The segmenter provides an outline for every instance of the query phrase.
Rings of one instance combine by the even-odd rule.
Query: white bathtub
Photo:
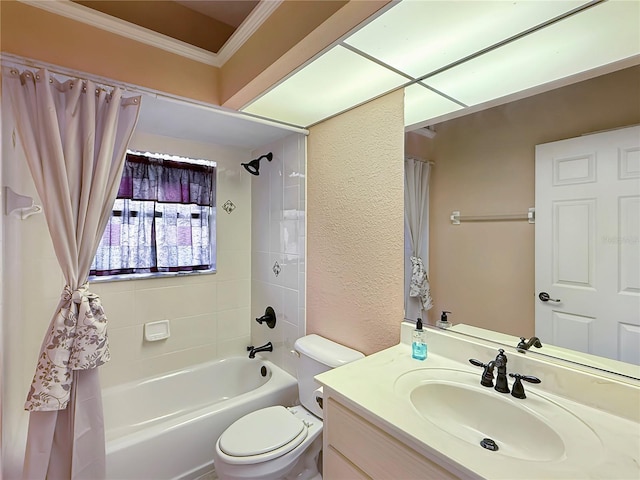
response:
[[[292,405],[297,401],[297,386],[295,378],[268,361],[243,357],[232,357],[199,365],[159,376],[102,390],[106,432],[107,480],[128,480],[193,479],[212,470],[215,442],[222,432],[232,423],[243,415],[260,408],[277,404]]]

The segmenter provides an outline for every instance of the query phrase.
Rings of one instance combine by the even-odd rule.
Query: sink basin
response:
[[[584,462],[599,457],[601,446],[600,438],[583,422],[569,411],[553,401],[528,390],[526,385],[527,399],[519,399],[480,385],[480,372],[476,373],[450,369],[419,369],[404,374],[397,379],[395,385],[396,393],[407,399],[419,416],[448,435],[456,437],[486,455],[495,455],[536,462],[554,462],[571,460]]]
[[[550,426],[535,415],[505,398],[500,394],[490,389],[485,391],[454,384],[441,382],[429,382],[415,388],[410,395],[411,402],[421,416],[440,428],[461,439],[478,445],[486,438],[493,440],[498,447],[498,451],[505,455],[526,460],[543,461],[553,461],[563,457],[565,451],[564,444],[561,437]]]

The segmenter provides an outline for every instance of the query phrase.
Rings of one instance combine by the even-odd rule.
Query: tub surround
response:
[[[269,360],[295,376],[295,362],[292,353],[295,340],[305,335],[305,234],[305,194],[306,140],[301,134],[293,134],[252,152],[251,159],[272,152],[272,162],[262,161],[259,177],[242,170],[240,174],[251,182],[251,299],[251,316],[246,322],[251,334],[251,344],[257,346],[272,342],[274,350],[262,355]],[[271,306],[276,313],[277,321],[274,329],[253,320],[264,315],[267,306]]]
[[[536,376],[543,382],[537,386],[525,382],[526,399],[520,399],[479,386],[482,369],[469,364],[468,358],[476,358],[485,363],[496,358],[497,348],[492,343],[437,329],[427,329],[428,358],[422,362],[411,358],[410,339],[414,324],[405,322],[402,326],[401,343],[364,359],[315,377],[323,385],[326,406],[325,472],[352,472],[355,478],[383,478],[385,466],[379,459],[387,451],[397,450],[400,455],[407,455],[397,466],[400,472],[431,471],[430,478],[512,478],[516,475],[521,478],[553,479],[580,478],[622,479],[640,477],[640,382],[627,378],[601,375],[595,370],[587,372],[519,353],[515,349],[505,348],[508,359],[507,371]],[[491,452],[455,433],[455,416],[463,417],[476,408],[492,408],[497,401],[498,426],[507,433],[516,432],[516,454],[505,446],[503,451]],[[416,387],[427,385],[444,385],[451,388],[470,379],[469,385],[463,385],[465,393],[475,392],[472,398],[481,399],[482,405],[472,404],[465,408],[451,404],[452,410],[436,419],[426,419],[441,407],[433,404],[428,411],[416,403]],[[339,423],[352,422],[352,428],[371,433],[363,440],[373,445],[351,447],[340,440]],[[541,429],[523,428],[507,416],[510,410],[524,413],[522,418],[531,418],[544,424]],[[446,426],[447,418],[451,418],[451,428]],[[541,446],[533,448],[526,448],[527,444]],[[431,401],[426,394],[422,400]]]

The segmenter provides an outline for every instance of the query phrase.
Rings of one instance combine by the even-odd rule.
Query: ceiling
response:
[[[264,94],[244,107],[242,111],[297,126],[308,127],[396,89],[405,87],[405,125],[407,130],[413,130],[444,120],[635,64],[640,62],[640,2],[623,0],[595,1],[573,0],[539,1],[459,1],[406,0],[393,3],[379,15],[317,56]]]
[[[175,0],[175,2],[209,17],[220,21],[237,29],[259,2],[259,0],[217,0],[213,1],[193,0]]]
[[[258,121],[248,116],[179,100],[175,100],[168,97],[145,95],[142,99],[139,116],[135,131],[137,132],[195,141],[195,142],[254,150],[259,147],[270,144],[296,131],[304,133],[298,130],[282,128],[283,126],[272,122]]]
[[[102,0],[71,0],[75,4],[83,6],[92,10],[166,36],[213,53],[218,53],[260,2],[257,0]]]
[[[402,87],[405,93],[405,129],[419,132],[429,125],[640,63],[640,2],[633,0],[395,0],[341,38],[328,40],[328,47],[239,110],[250,115],[238,121],[224,111],[198,107],[198,114],[191,115],[180,110],[188,107],[161,97],[145,98],[138,128],[176,136],[176,125],[162,125],[161,118],[183,118],[179,125],[185,138],[222,144],[253,147],[289,133],[263,123],[252,140],[243,134],[251,123],[251,117],[267,119],[297,128],[306,128]],[[224,62],[278,6],[282,0],[236,1],[77,0],[73,2],[27,2],[42,7],[71,5],[93,11],[104,10],[97,21],[105,26],[110,18],[118,15],[141,30],[152,28],[166,36],[178,39],[187,32],[197,30],[202,34],[231,32],[232,38],[224,48],[207,46],[210,52],[220,50],[217,61]],[[184,43],[197,46],[195,38],[184,38]],[[67,14],[75,17],[82,11],[70,10]],[[306,11],[314,12],[310,4]]]

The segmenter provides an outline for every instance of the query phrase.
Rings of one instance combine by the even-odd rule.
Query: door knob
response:
[[[547,292],[541,292],[538,296],[541,301],[546,302],[550,301],[552,302],[559,303],[562,301],[559,299],[555,299],[551,298]]]

